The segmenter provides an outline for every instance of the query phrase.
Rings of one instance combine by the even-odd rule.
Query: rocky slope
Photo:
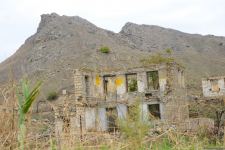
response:
[[[187,79],[189,86],[200,87],[200,78],[203,76],[225,74],[225,37],[207,36],[189,34],[156,26],[140,25],[132,23],[127,23],[122,29],[120,33],[114,33],[110,31],[99,28],[86,20],[79,17],[60,16],[54,13],[50,14],[42,15],[40,23],[36,33],[26,40],[24,44],[18,49],[16,53],[4,62],[0,64],[0,83],[4,83],[8,78],[10,70],[13,70],[15,79],[18,79],[24,76],[27,76],[33,80],[42,79],[45,84],[43,88],[43,96],[52,91],[57,91],[63,88],[71,89],[73,85],[73,77],[72,75],[73,69],[77,68],[98,69],[131,67],[140,65],[139,60],[150,53],[159,51],[168,48],[172,48],[174,51],[174,56],[178,58],[180,62],[182,62],[187,69]],[[98,51],[101,46],[108,46],[111,51],[109,54],[104,54]]]
[[[131,46],[128,42],[124,40],[117,34],[97,27],[86,20],[79,17],[74,17],[60,16],[56,14],[51,14],[49,15],[42,15],[40,23],[36,33],[25,41],[25,43],[20,47],[16,53],[4,62],[0,64],[0,83],[6,82],[11,70],[13,70],[15,79],[18,79],[22,77],[27,76],[33,80],[39,79],[44,81],[43,90],[45,94],[52,91],[57,91],[63,88],[69,88],[73,86],[73,70],[77,68],[97,69],[101,68],[102,69],[113,68],[115,69],[139,65],[139,58],[143,57],[147,53],[140,52]],[[103,46],[107,46],[111,49],[109,54],[103,54],[98,50]]]
[[[139,25],[132,23],[127,23],[122,29],[120,33],[123,39],[128,39],[133,44],[141,51],[151,52],[155,52],[169,48],[174,49],[174,55],[186,68],[186,79],[188,87],[194,88],[201,89],[201,78],[214,75],[225,75],[225,37],[219,37],[211,35],[204,36],[196,34],[189,34],[178,31],[171,29],[163,28],[158,26],[144,25]]]

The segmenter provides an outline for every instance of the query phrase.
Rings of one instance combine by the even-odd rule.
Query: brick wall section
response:
[[[85,87],[85,83],[84,79],[85,77],[80,70],[75,70],[74,78],[75,92],[75,96],[76,110],[76,114],[74,119],[72,120],[76,121],[73,123],[71,128],[75,129],[76,130],[76,134],[77,133],[83,134],[81,133],[85,131],[85,109],[84,104],[83,104],[86,99]]]
[[[81,100],[84,100],[85,92],[84,77],[80,71],[79,70],[75,70],[74,78],[75,92],[75,101],[79,100],[83,101]]]

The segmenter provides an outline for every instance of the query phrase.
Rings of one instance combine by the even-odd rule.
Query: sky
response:
[[[221,36],[225,36],[225,0],[1,0],[0,11],[0,62],[1,62],[14,53],[24,42],[27,38],[36,32],[40,19],[40,14],[48,14],[54,12],[60,15],[75,16],[79,16],[88,20],[99,27],[110,30],[118,33],[126,22],[133,22],[139,24],[157,25],[168,28],[172,28],[178,30],[189,33],[196,33],[205,35],[210,34]]]

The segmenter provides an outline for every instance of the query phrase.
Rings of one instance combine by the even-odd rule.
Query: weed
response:
[[[101,53],[109,53],[110,51],[109,47],[105,46],[103,47],[101,47],[100,50]]]

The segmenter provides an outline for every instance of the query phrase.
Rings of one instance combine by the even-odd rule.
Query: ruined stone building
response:
[[[95,71],[75,70],[74,75],[75,97],[75,106],[69,105],[76,108],[69,121],[72,128],[72,130],[94,131],[109,131],[116,127],[116,123],[115,122],[117,118],[124,119],[129,113],[129,109],[137,100],[140,107],[143,121],[151,121],[152,118],[159,120],[173,123],[174,122],[181,122],[187,119],[189,114],[188,111],[188,106],[186,100],[186,91],[184,81],[184,72],[183,68],[176,64],[164,64],[160,65],[154,65],[146,67],[135,68],[113,71]],[[59,128],[62,130],[62,126]]]
[[[225,96],[225,76],[221,76],[219,77],[215,77],[203,78],[202,80],[202,84],[203,96],[206,97],[218,97]]]

